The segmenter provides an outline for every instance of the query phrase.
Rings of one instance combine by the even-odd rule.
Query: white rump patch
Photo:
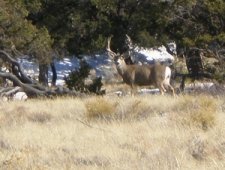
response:
[[[164,84],[168,84],[166,85],[170,84],[171,73],[171,69],[167,66],[165,72],[165,77]]]

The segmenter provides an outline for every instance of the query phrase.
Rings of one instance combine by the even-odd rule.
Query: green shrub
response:
[[[85,80],[89,75],[91,68],[85,61],[81,61],[79,70],[75,70],[71,72],[68,76],[64,78],[66,84],[68,88],[72,90],[73,89],[77,91],[79,91],[83,93],[88,93],[103,94],[104,92],[105,91],[101,91],[102,83],[102,79],[101,77],[97,77],[94,79],[92,84],[88,85],[85,84]]]
[[[89,92],[94,93],[100,95],[104,94],[106,92],[102,90],[101,91],[102,84],[103,86],[102,79],[101,77],[98,77],[94,79],[92,84],[88,85],[87,88]]]

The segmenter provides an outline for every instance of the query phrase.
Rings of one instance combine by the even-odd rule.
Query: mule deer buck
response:
[[[135,86],[148,86],[153,85],[157,87],[160,91],[161,94],[163,95],[166,90],[165,87],[166,87],[170,88],[174,96],[175,96],[174,88],[170,85],[171,71],[169,67],[164,65],[160,63],[157,63],[153,65],[146,64],[140,65],[136,64],[132,65],[127,65],[124,60],[124,54],[117,54],[110,49],[111,37],[109,37],[108,40],[107,49],[109,56],[111,56],[114,60],[117,70],[119,74],[123,79],[123,81],[131,87],[133,93],[133,90]]]

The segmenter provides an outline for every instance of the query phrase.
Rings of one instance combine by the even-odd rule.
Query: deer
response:
[[[124,82],[125,83],[131,87],[131,91],[133,95],[133,89],[137,86],[148,86],[152,85],[158,88],[162,96],[166,92],[166,88],[170,88],[173,94],[174,97],[175,95],[174,88],[172,87],[170,83],[171,73],[171,69],[167,66],[161,63],[157,62],[156,63],[151,65],[150,64],[146,64],[138,65],[140,64],[127,65],[124,59],[124,55],[130,55],[126,53],[121,54],[113,52],[110,47],[111,40],[112,36],[108,38],[106,51],[107,50],[109,56],[113,59],[119,74],[122,78]]]

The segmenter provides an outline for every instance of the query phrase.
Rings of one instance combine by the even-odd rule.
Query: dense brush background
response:
[[[182,95],[175,97],[170,96],[148,95],[140,96],[128,96],[120,97],[112,96],[96,97],[60,98],[53,99],[31,100],[25,102],[0,102],[0,169],[114,169],[225,169],[225,127],[224,123],[225,115],[225,100],[224,96],[213,97],[209,95],[200,95],[196,96],[188,95]]]

